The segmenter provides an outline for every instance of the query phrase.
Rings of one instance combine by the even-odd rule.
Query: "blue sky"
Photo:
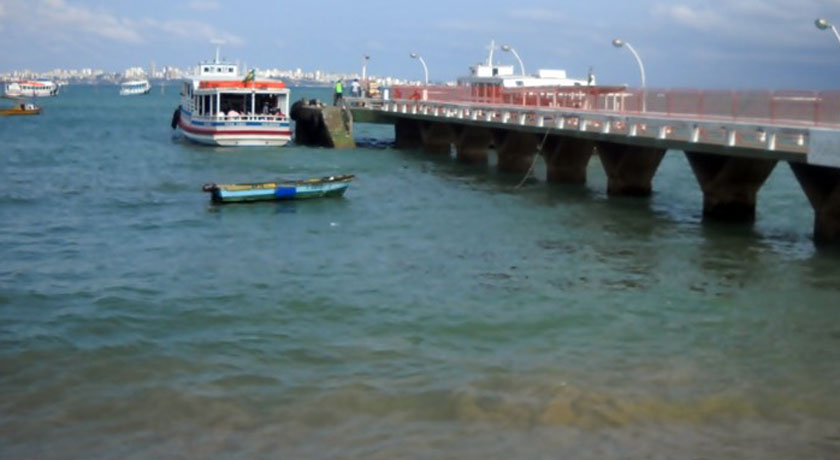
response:
[[[600,82],[639,84],[638,68],[629,52],[611,47],[610,41],[618,36],[633,44],[644,60],[650,87],[840,89],[840,46],[830,31],[818,31],[812,23],[817,16],[840,22],[840,0],[590,0],[578,1],[519,0],[515,2],[482,0],[365,1],[205,0],[0,0],[0,72],[25,68],[41,71],[58,67],[73,68],[90,67],[118,71],[131,66],[168,65],[187,67],[213,55],[212,39],[226,40],[222,55],[250,66],[346,72],[360,71],[362,54],[370,54],[368,73],[422,79],[422,67],[407,55],[413,50],[425,57],[432,80],[450,80],[466,72],[468,66],[484,59],[489,40],[511,44],[520,54],[530,72],[540,68],[565,68],[571,76],[583,77],[592,66]],[[501,60],[514,64],[512,55],[499,53]]]

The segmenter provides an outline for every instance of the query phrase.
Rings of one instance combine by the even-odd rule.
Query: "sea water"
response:
[[[44,115],[0,120],[0,459],[303,458],[395,459],[573,458],[578,459],[840,459],[840,254],[816,250],[811,239],[813,212],[786,164],[779,164],[760,193],[755,225],[704,224],[701,193],[682,152],[668,152],[654,180],[650,199],[607,198],[605,174],[597,157],[590,162],[586,187],[547,185],[542,164],[521,187],[522,175],[498,173],[493,165],[465,166],[448,157],[390,148],[394,128],[357,124],[357,137],[385,142],[343,151],[295,146],[280,148],[216,148],[194,145],[174,135],[168,123],[178,102],[177,87],[154,88],[149,96],[119,97],[116,86],[72,87],[42,103]],[[213,206],[201,188],[204,183],[246,182],[343,174],[358,176],[342,199]],[[329,90],[293,88],[293,97],[330,99]]]

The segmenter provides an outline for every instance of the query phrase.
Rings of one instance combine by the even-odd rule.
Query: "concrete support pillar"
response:
[[[488,150],[493,140],[490,131],[486,129],[467,125],[468,126],[460,126],[455,128],[456,139],[455,143],[456,149],[456,157],[459,162],[481,164],[487,162]]]
[[[615,196],[635,196],[646,197],[652,194],[652,180],[665,153],[665,149],[646,147],[605,142],[597,142],[596,148],[607,175],[608,181],[608,195]]]
[[[424,150],[428,153],[434,154],[447,155],[451,154],[451,147],[455,140],[455,134],[452,125],[447,123],[423,122],[421,125],[421,129],[423,145]]]
[[[755,218],[756,200],[757,192],[772,172],[777,162],[773,160],[742,158],[686,151],[686,155],[703,193],[703,216],[710,219],[739,222],[752,222]]]
[[[546,141],[542,154],[546,162],[548,182],[568,184],[585,184],[587,176],[587,167],[595,147],[595,142],[590,140],[556,136],[550,136]]]
[[[813,234],[815,245],[837,245],[840,241],[840,169],[797,163],[790,163],[791,168],[809,200],[814,210],[814,227]]]
[[[531,166],[538,148],[538,144],[540,140],[537,135],[517,131],[497,130],[493,132],[493,137],[498,159],[498,170],[508,172],[527,172]]]
[[[423,147],[422,131],[419,121],[409,119],[400,118],[395,121],[395,145],[397,148],[412,149]]]

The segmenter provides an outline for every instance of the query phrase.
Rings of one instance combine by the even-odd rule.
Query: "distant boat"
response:
[[[23,81],[7,83],[4,92],[5,96],[14,98],[25,97],[48,97],[57,95],[59,92],[59,86],[54,82],[46,80],[29,80]]]
[[[525,75],[524,65],[519,74],[514,73],[514,67],[510,65],[500,65],[494,61],[494,52],[497,48],[494,41],[490,42],[488,60],[470,67],[470,75],[459,77],[457,81],[459,86],[467,86],[489,93],[502,88],[528,88],[551,87],[571,87],[592,86],[596,84],[594,75],[590,72],[589,76],[585,79],[568,77],[565,70],[557,69],[539,69],[535,75]]]
[[[129,80],[122,83],[120,89],[119,93],[121,96],[138,95],[142,95],[149,94],[151,90],[151,86],[150,82],[146,79],[136,79],[134,80]]]
[[[307,199],[325,197],[334,197],[343,195],[353,179],[354,175],[339,175],[311,179],[258,183],[232,184],[205,184],[201,190],[211,193],[212,202],[221,203]]]
[[[5,116],[37,115],[42,114],[42,108],[33,104],[29,103],[22,103],[11,108],[7,109],[0,110],[0,115]]]

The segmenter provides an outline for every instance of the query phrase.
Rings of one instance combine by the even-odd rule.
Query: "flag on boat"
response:
[[[243,80],[243,84],[244,83],[250,82],[255,80],[255,70],[253,69],[251,69],[247,74]]]

